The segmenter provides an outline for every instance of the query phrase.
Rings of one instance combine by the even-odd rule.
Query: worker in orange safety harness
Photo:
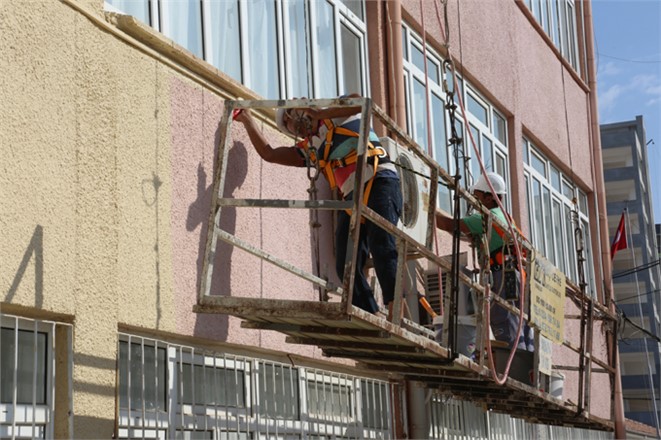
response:
[[[516,264],[516,260],[506,243],[506,238],[503,230],[494,221],[489,239],[491,282],[491,288],[494,293],[516,305],[521,291],[521,276],[512,268]],[[514,345],[519,349],[534,351],[534,340],[532,329],[525,323],[518,341],[515,342],[519,321],[519,315],[509,312],[494,302],[490,309],[490,316],[491,328],[496,340],[506,342],[510,348]],[[496,196],[501,200],[507,192],[505,181],[501,176],[493,172],[487,172],[487,176],[493,187],[495,194],[490,189],[485,175],[481,175],[471,189],[475,198],[497,218],[503,223],[507,224],[506,213],[501,210],[496,201]],[[478,212],[462,218],[459,225],[461,232],[475,243],[485,233],[482,214]],[[454,228],[454,219],[438,211],[435,216],[437,227],[448,232],[452,232]],[[478,246],[478,254],[482,248]]]
[[[272,147],[258,129],[255,121],[247,109],[236,115],[235,119],[243,124],[256,151],[265,161],[288,166],[305,167],[307,157],[312,164],[318,165],[332,188],[338,188],[344,200],[352,200],[357,156],[356,149],[361,119],[359,106],[351,107],[277,109],[276,122],[281,131],[303,140],[292,146]],[[383,229],[369,221],[361,223],[361,227],[352,301],[353,305],[371,313],[376,313],[379,309],[372,290],[365,276],[364,269],[368,256],[372,255],[376,274],[382,289],[384,304],[390,308],[393,300],[397,267],[397,250],[394,238]],[[370,130],[367,153],[366,181],[364,203],[393,224],[397,224],[402,208],[402,198],[399,179],[396,169],[381,146],[375,132]],[[339,277],[343,280],[347,241],[349,234],[350,214],[339,210],[335,235],[336,251],[336,270]],[[352,98],[361,96],[355,94],[346,97]]]

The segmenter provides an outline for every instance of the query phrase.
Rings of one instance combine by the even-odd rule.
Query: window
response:
[[[329,422],[330,428],[325,427],[319,430],[325,435],[343,435],[342,425],[353,423],[356,417],[355,410],[355,391],[354,381],[343,375],[331,375],[316,371],[309,371],[306,377],[306,392],[307,396],[306,403],[309,420],[313,423],[325,425]]]
[[[266,363],[262,363],[258,373],[259,391],[260,401],[259,410],[260,414],[267,417],[282,418],[288,418],[294,420],[300,420],[300,408],[299,403],[300,399],[299,386],[298,370],[289,366]]]
[[[429,151],[428,140],[431,136],[433,156],[437,163],[447,170],[451,168],[448,144],[448,122],[445,109],[445,96],[439,71],[443,61],[429,46],[427,50],[427,65],[430,107],[429,124],[427,117],[427,93],[425,77],[425,60],[421,38],[405,25],[402,27],[403,41],[405,93],[407,118],[407,132],[424,151]],[[451,213],[451,191],[443,185],[438,185],[438,204],[441,209]],[[431,133],[426,132],[429,126]]]
[[[620,353],[620,364],[622,376],[629,375],[641,375],[656,374],[656,366],[654,362],[648,362],[647,358],[648,354],[644,351],[642,352],[634,353],[628,352]],[[625,322],[627,326],[631,324]]]
[[[403,25],[404,80],[407,116],[407,133],[425,150],[431,150],[434,158],[438,164],[451,174],[455,172],[455,153],[449,141],[451,134],[448,117],[445,108],[446,95],[443,88],[444,79],[452,90],[456,87],[451,72],[441,74],[442,59],[431,47],[427,47],[426,67],[427,75],[425,79],[425,56],[421,38],[407,26]],[[460,99],[465,103],[467,124],[459,108],[456,113],[456,129],[458,136],[463,137],[462,150],[459,154],[464,186],[468,187],[480,173],[479,164],[467,133],[463,133],[465,127],[469,129],[486,169],[498,172],[508,183],[509,179],[506,120],[504,116],[500,113],[469,84],[465,84],[461,78],[457,77],[457,89],[454,96],[456,103]],[[451,191],[446,187],[440,184],[438,203],[440,208],[448,212],[452,212]],[[429,100],[429,116],[427,110],[427,100]],[[428,145],[431,139],[432,145]]]
[[[55,360],[56,350],[68,354],[71,340],[69,326],[53,322],[33,320],[7,315],[0,315],[0,438],[54,438],[55,383]],[[64,372],[66,379],[57,382],[64,384],[57,392],[69,393],[66,383],[71,381],[71,371],[67,371],[65,366]],[[66,328],[66,336],[59,340],[56,348],[56,327]],[[64,415],[59,418],[65,420],[70,416]]]
[[[162,20],[161,24],[163,33],[177,43],[187,49],[199,58],[203,58],[203,51],[202,28],[200,24],[202,21],[202,14],[201,3],[198,1],[190,1],[176,0],[161,3],[161,8]]]
[[[119,437],[241,440],[255,438],[312,438],[390,438],[392,429],[387,415],[390,404],[390,385],[386,382],[274,362],[207,351],[127,334],[120,334],[118,355],[119,375],[118,391],[119,411]]]
[[[576,15],[575,0],[534,0],[526,3],[538,22],[566,60],[570,63],[575,70],[579,69]]]
[[[207,61],[236,80],[242,82],[241,67],[240,36],[239,19],[239,7],[238,0],[227,0],[225,1],[213,2],[205,3],[205,16],[208,16],[210,21],[216,24],[206,30],[204,41],[206,41]]]
[[[383,430],[390,428],[391,415],[391,409],[389,405],[390,400],[388,394],[389,390],[386,383],[362,380],[360,381],[361,393],[361,411],[363,415],[363,420],[365,427]]]
[[[524,138],[525,157],[524,170],[532,242],[534,247],[578,285],[579,277],[576,243],[576,228],[580,226],[585,262],[583,270],[589,293],[595,295],[595,281],[592,261],[594,257],[591,245],[589,222],[588,199],[586,194],[575,186],[570,180],[529,141]]]
[[[245,9],[245,34],[246,40],[241,52],[244,56],[246,67],[244,81],[246,85],[264,97],[275,98],[280,96],[276,18],[276,6],[274,0],[252,0],[240,3]]]
[[[151,26],[191,52],[268,99],[300,97],[321,98],[332,98],[342,94],[358,93],[368,96],[366,52],[366,27],[363,1],[353,0],[324,0],[309,2],[294,0],[194,0],[174,0],[165,2],[156,0],[105,0],[105,9],[131,15]]]
[[[632,179],[628,179],[626,180],[610,180],[605,182],[606,190],[606,199],[608,203],[618,203],[624,200],[637,200],[636,191],[636,182]]]

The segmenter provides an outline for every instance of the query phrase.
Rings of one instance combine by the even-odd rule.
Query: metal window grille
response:
[[[63,326],[71,332],[71,326],[51,321],[29,319],[8,315],[0,315],[0,438],[7,439],[40,438],[54,438],[54,417],[56,385],[55,376],[55,358],[56,350],[65,349],[70,361],[70,351],[67,347],[72,338],[68,337],[64,347],[56,347],[55,327]],[[68,393],[69,389],[61,391]]]
[[[162,438],[197,439],[208,438],[228,440],[259,439],[289,439],[392,438],[392,427],[390,419],[391,387],[388,382],[246,357],[208,351],[128,334],[120,334],[118,356],[118,414],[119,438]]]
[[[526,438],[535,438],[544,440],[577,439],[594,439],[599,440],[609,438],[613,433],[569,427],[534,424],[503,414],[483,410],[470,402],[457,400],[434,391],[429,400],[430,422],[429,439],[458,440],[514,440]]]

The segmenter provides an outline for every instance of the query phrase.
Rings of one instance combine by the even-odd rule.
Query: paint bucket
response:
[[[435,341],[440,344],[442,344],[443,319],[443,316],[439,315],[433,318],[433,323],[435,334]]]
[[[459,315],[457,318],[457,351],[461,354],[472,359],[474,356],[476,348],[476,325],[474,316],[466,315]],[[433,322],[435,331],[435,341],[442,345],[443,320],[442,316],[435,317]]]
[[[462,354],[472,359],[474,358],[476,347],[476,325],[474,316],[458,316],[457,335],[457,351]]]

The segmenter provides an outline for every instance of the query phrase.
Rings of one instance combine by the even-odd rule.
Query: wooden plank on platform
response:
[[[205,296],[204,302],[193,307],[195,313],[222,313],[244,317],[257,316],[261,318],[272,317],[303,319],[322,319],[342,321],[347,321],[349,318],[341,307],[341,303],[333,303],[327,302],[271,299],[253,298],[242,298],[223,296]]]
[[[310,345],[314,345],[322,348],[329,347],[341,348],[353,350],[389,351],[408,353],[424,353],[424,349],[421,348],[414,345],[408,345],[381,343],[369,342],[351,342],[349,347],[346,341],[331,340],[312,338],[287,336],[286,341],[288,343]]]
[[[392,352],[388,355],[384,355],[376,353],[361,352],[339,349],[327,349],[323,351],[326,356],[335,357],[347,357],[365,362],[382,364],[383,363],[394,363],[408,365],[437,365],[439,362],[439,358],[421,355],[419,356],[413,353],[403,353],[399,356]]]
[[[372,330],[348,328],[343,328],[323,326],[317,326],[290,324],[271,323],[265,322],[245,321],[240,324],[242,328],[266,330],[273,330],[285,333],[301,333],[323,335],[330,335],[382,339],[389,339],[390,335],[387,331],[379,330]]]

